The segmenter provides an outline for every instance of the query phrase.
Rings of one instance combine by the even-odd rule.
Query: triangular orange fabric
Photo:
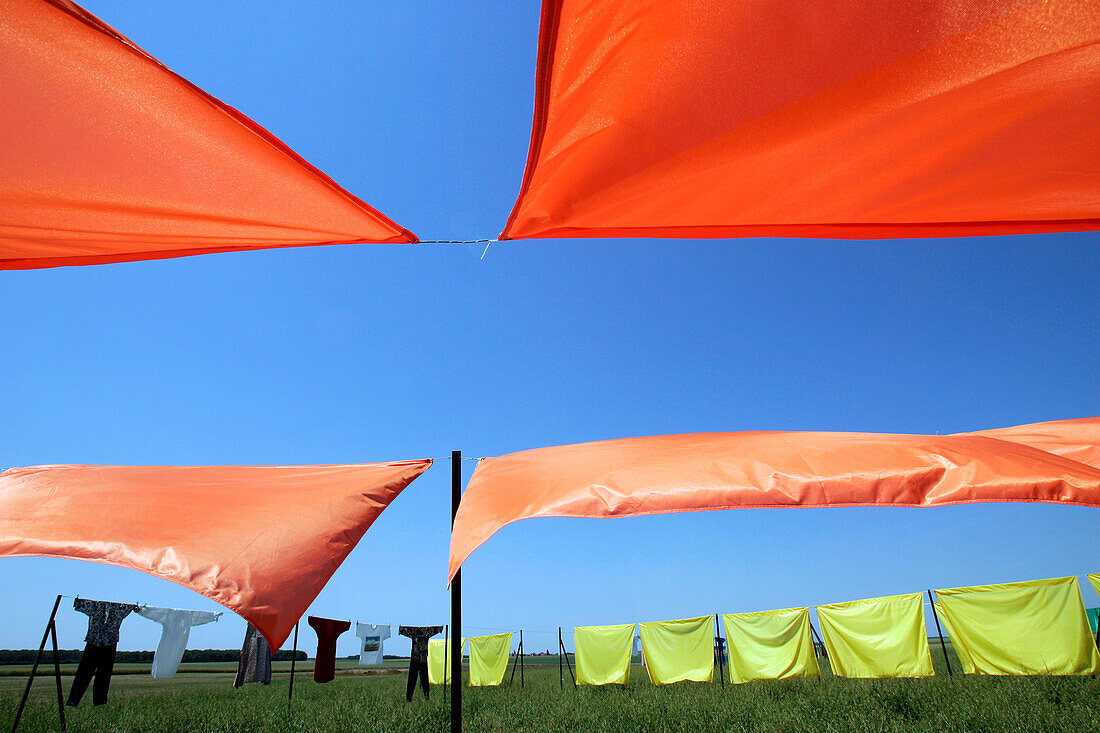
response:
[[[0,159],[0,269],[21,269],[153,259],[206,253],[293,246],[363,242],[416,242],[416,237],[337,185],[256,123],[179,77],[103,22],[67,0],[4,0],[0,5],[0,131],[4,152]]]
[[[519,198],[500,238],[563,237],[733,237],[756,236],[868,238],[986,235],[1100,229],[1100,5],[1094,0],[660,0],[544,0],[531,146]]]
[[[430,459],[376,464],[309,466],[109,466],[60,465],[10,469],[0,475],[0,556],[44,556],[101,562],[137,570],[172,581],[200,593],[240,614],[262,632],[274,648],[281,646],[300,617],[381,512],[410,483],[431,465]]]
[[[1100,427],[1100,418],[1015,428],[1024,436],[1038,431],[1046,436],[1045,451],[1027,444],[975,434],[941,436],[808,432],[748,432],[675,435],[611,440],[530,450],[480,461],[463,496],[453,524],[450,552],[450,578],[473,551],[508,523],[535,517],[614,517],[738,508],[875,506],[928,507],[977,502],[1042,502],[1100,507],[1100,468],[1058,455],[1057,435],[1064,434],[1067,445],[1078,446],[1086,432]]]

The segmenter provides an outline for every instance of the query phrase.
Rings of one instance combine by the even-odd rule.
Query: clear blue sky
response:
[[[240,464],[365,462],[464,454],[480,457],[547,445],[650,434],[769,429],[945,433],[1100,414],[1100,234],[966,239],[851,242],[800,240],[571,240],[495,243],[482,260],[482,246],[356,246],[308,248],[0,274],[0,464]],[[86,7],[190,80],[252,117],[350,190],[425,239],[494,237],[505,221],[521,179],[530,129],[539,6],[537,0],[353,2],[85,0]],[[1035,505],[981,505],[930,510],[760,510],[612,520],[534,520],[507,527],[472,557],[464,574],[465,620],[473,630],[527,628],[530,651],[554,646],[557,626],[651,620],[832,602],[924,589],[1100,571],[1096,510]],[[312,614],[378,623],[447,623],[446,565],[450,468],[443,461],[415,483],[387,510],[313,605]],[[214,603],[170,583],[118,568],[48,559],[0,560],[0,587],[7,589],[0,648],[34,647],[55,593],[214,610]],[[240,646],[245,623],[229,612],[220,623],[193,631],[194,648]],[[153,649],[161,627],[137,617],[123,625],[122,649]],[[85,618],[66,607],[59,617],[60,642],[70,648],[82,645]],[[356,639],[346,633],[338,651],[352,654]],[[302,646],[313,653],[315,634],[305,627]]]

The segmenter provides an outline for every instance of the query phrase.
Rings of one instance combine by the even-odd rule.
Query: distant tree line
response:
[[[186,650],[182,659],[183,663],[224,662],[237,662],[241,651],[235,648],[226,650]],[[33,664],[37,651],[32,649],[22,650],[0,650],[0,665],[11,664]],[[118,651],[115,659],[116,663],[152,663],[154,651]],[[58,650],[61,663],[78,663],[83,653],[79,648],[72,650]],[[273,654],[273,661],[291,661],[293,652],[289,650],[282,650]],[[52,664],[52,649],[46,649],[43,654],[43,663]],[[299,662],[308,658],[306,652],[299,650],[296,657]]]

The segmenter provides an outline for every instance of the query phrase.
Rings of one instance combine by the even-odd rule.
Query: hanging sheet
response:
[[[451,661],[454,655],[453,640],[449,639],[441,639],[439,640],[429,640],[428,645],[428,671],[430,684],[449,684],[451,680]],[[460,642],[459,653],[464,653],[467,638],[462,638]]]
[[[517,202],[500,238],[561,237],[718,237],[763,236],[846,238],[953,236],[1094,230],[1100,226],[1100,8],[1094,0],[945,0],[941,1],[673,0],[640,4],[629,0],[544,0],[539,44],[533,129],[526,169]]]
[[[952,641],[967,674],[1006,675],[1086,675],[1100,673],[1100,656],[1089,630],[1089,625],[1076,577],[1063,578],[940,590],[935,591],[939,603],[937,609],[946,621]]]
[[[868,506],[925,507],[992,501],[1042,502],[1100,507],[1100,468],[1059,455],[1058,435],[1078,454],[1088,435],[1100,436],[1100,417],[1017,428],[1023,434],[1030,428],[1043,432],[1043,449],[1009,439],[976,434],[937,436],[854,433],[792,432],[751,432],[672,435],[602,441],[530,450],[480,461],[464,494],[453,525],[450,552],[450,579],[469,555],[502,527],[523,519],[542,517],[613,517],[738,508]]]
[[[722,615],[727,641],[730,682],[737,684],[755,680],[812,677],[820,676],[810,625],[808,607],[779,610]]]
[[[1088,574],[1087,577],[1095,592],[1100,596],[1100,572],[1095,574]]]
[[[833,604],[817,607],[821,633],[834,674],[841,677],[863,678],[925,677],[933,675],[923,608],[923,594],[914,593]]]
[[[628,684],[634,636],[635,624],[578,627],[574,628],[574,641],[576,672],[576,681],[578,685]]]
[[[497,686],[501,683],[507,670],[510,655],[512,639],[512,632],[500,634],[470,638],[470,686]]]
[[[283,644],[294,625],[373,522],[401,491],[431,465],[430,459],[387,463],[319,466],[108,466],[60,465],[10,469],[0,475],[0,557],[43,556],[100,562],[134,569],[181,584],[240,614],[260,630],[275,650]]]
[[[0,134],[5,150],[0,159],[0,270],[95,264],[276,247],[363,242],[415,242],[417,238],[339,186],[256,123],[179,77],[122,35],[68,0],[5,0],[0,5]]]
[[[706,616],[689,619],[643,623],[639,624],[640,632],[647,670],[652,684],[667,684],[683,681],[707,682],[713,680],[714,664],[714,651],[713,618]]]

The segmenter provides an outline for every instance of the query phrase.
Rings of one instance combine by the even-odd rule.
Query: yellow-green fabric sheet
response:
[[[453,653],[453,640],[444,640],[430,640],[428,644],[428,671],[430,684],[449,684],[451,679],[451,660]],[[467,640],[463,638],[460,643],[459,654],[463,651]]]
[[[1072,577],[1059,578],[982,586],[936,590],[938,610],[966,674],[1005,675],[1088,675],[1100,673],[1100,657],[1092,637],[1077,578]]]
[[[758,680],[821,676],[816,657],[810,624],[808,608],[794,608],[750,613],[728,614],[722,616],[727,640],[730,681],[735,684]]]
[[[653,684],[667,684],[682,681],[712,681],[714,668],[714,639],[712,627],[713,617],[706,616],[697,618],[645,623],[639,624],[642,644],[647,670]]]
[[[923,608],[923,597],[920,592],[833,604],[817,607],[821,632],[834,674],[841,677],[867,678],[925,677],[933,675]]]
[[[631,624],[578,627],[574,628],[574,642],[577,685],[587,685],[626,684],[629,680],[630,665],[635,625]]]
[[[470,638],[470,686],[496,686],[501,683],[507,669],[511,650],[512,632]]]

